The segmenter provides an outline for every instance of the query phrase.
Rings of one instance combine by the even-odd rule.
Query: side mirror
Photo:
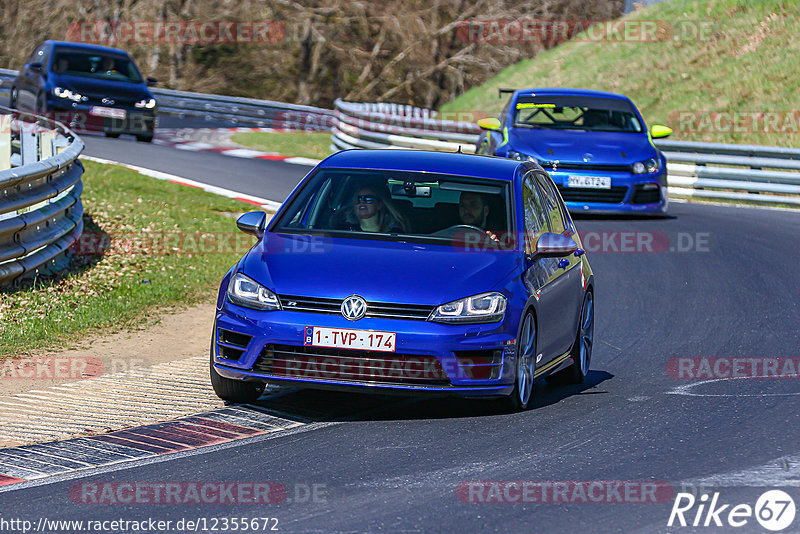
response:
[[[42,63],[38,62],[35,62],[30,64],[29,63],[28,67],[31,71],[39,73],[43,73],[43,67]]]
[[[651,138],[665,138],[669,136],[673,133],[672,129],[666,126],[660,125],[653,125],[651,128]]]
[[[266,213],[262,211],[253,211],[244,214],[237,219],[237,227],[242,231],[260,238],[264,233],[266,225]]]
[[[558,233],[547,232],[540,235],[537,241],[535,249],[535,255],[545,257],[564,257],[574,253],[578,248],[578,244],[571,238]]]
[[[155,78],[151,77],[147,77],[146,80],[146,84],[148,87],[152,87],[157,85],[158,84],[158,80]]]
[[[477,121],[478,126],[483,130],[498,131],[502,130],[502,125],[497,118],[484,118]]]

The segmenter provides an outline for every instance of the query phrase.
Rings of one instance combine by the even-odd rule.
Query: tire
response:
[[[262,383],[236,380],[229,379],[222,376],[216,371],[213,364],[214,360],[214,343],[212,339],[210,354],[210,375],[212,387],[219,398],[225,401],[233,403],[250,403],[256,401],[263,393],[266,385]]]
[[[154,135],[153,133],[149,133],[151,134],[137,135],[136,134],[136,138],[138,142],[143,142],[148,143],[152,142]]]
[[[105,136],[111,138],[118,138],[120,135],[120,133],[109,132],[105,132]]]
[[[546,382],[554,384],[582,384],[588,373],[590,364],[593,344],[594,310],[593,294],[590,290],[585,293],[576,339],[570,353],[573,363],[568,367],[546,378]]]
[[[500,410],[507,412],[516,412],[528,410],[533,397],[533,388],[536,353],[536,322],[532,313],[526,313],[521,322],[520,332],[516,342],[517,352],[517,357],[515,361],[515,370],[514,389],[509,396],[498,400]]]

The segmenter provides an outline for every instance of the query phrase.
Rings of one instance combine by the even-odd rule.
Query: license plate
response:
[[[126,119],[126,111],[123,109],[111,108],[99,106],[94,106],[90,108],[89,113],[91,115],[102,117],[117,119]]]
[[[396,352],[396,333],[379,331],[319,327],[307,326],[305,329],[304,346],[314,346],[361,350],[368,350],[384,352]]]
[[[607,189],[611,189],[611,178],[609,177],[586,176],[582,175],[568,175],[567,187],[592,188]]]

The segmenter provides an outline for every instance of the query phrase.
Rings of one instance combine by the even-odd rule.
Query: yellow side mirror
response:
[[[672,129],[666,126],[660,125],[653,125],[651,128],[651,134],[652,138],[665,138],[669,136],[673,133]]]
[[[484,118],[477,121],[478,126],[483,130],[500,131],[502,127],[500,121],[496,118]]]

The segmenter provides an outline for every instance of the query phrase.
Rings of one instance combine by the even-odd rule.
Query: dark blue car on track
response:
[[[123,50],[95,45],[58,41],[46,41],[34,49],[12,84],[10,92],[10,107],[39,114],[46,114],[77,129],[101,131],[112,138],[122,134],[134,134],[138,140],[148,142],[153,139],[158,103],[147,87],[157,82],[152,78],[144,78],[132,58]]]
[[[325,158],[296,188],[268,224],[264,212],[248,212],[237,221],[239,228],[258,237],[256,244],[224,277],[219,291],[211,351],[211,380],[216,393],[225,400],[248,403],[262,394],[266,383],[307,387],[418,394],[449,394],[500,399],[507,409],[525,409],[529,405],[534,378],[545,377],[554,382],[581,383],[588,372],[593,340],[593,274],[572,221],[547,173],[535,162],[465,154],[412,151],[349,150]]]
[[[478,123],[483,130],[476,147],[476,152],[514,159],[536,161],[547,171],[557,185],[568,208],[574,212],[585,211],[660,215],[666,213],[668,205],[666,159],[651,140],[670,135],[671,129],[656,124],[648,131],[645,121],[631,100],[624,95],[586,89],[542,88],[513,91],[499,118],[482,119]]]

